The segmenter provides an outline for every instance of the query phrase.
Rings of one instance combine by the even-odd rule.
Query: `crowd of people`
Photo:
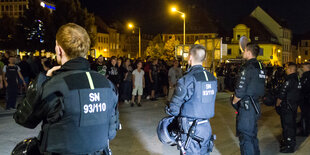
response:
[[[171,98],[178,79],[182,76],[183,72],[180,67],[180,63],[178,60],[170,61],[166,61],[155,58],[148,57],[144,60],[140,59],[131,59],[124,57],[118,57],[112,56],[111,58],[107,58],[100,56],[96,59],[88,55],[88,59],[92,70],[106,76],[118,89],[119,97],[119,101],[132,106],[142,106],[141,98],[145,98],[154,101],[159,97],[164,97],[168,100]],[[30,81],[34,79],[41,72],[45,72],[57,65],[56,61],[50,58],[35,56],[28,56],[28,55],[21,57],[12,51],[9,51],[0,55],[1,81],[2,81],[0,87],[5,89],[2,89],[1,96],[5,96],[7,105],[6,110],[15,109],[17,95],[21,95],[25,94]]]

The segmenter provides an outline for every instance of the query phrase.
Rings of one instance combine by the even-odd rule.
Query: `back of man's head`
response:
[[[200,63],[204,61],[206,56],[206,50],[204,46],[197,44],[193,46],[192,46],[190,50],[190,54],[192,58],[195,62],[199,62]]]
[[[290,69],[293,73],[297,72],[297,67],[296,63],[292,62],[288,62],[287,65],[288,69]]]
[[[257,57],[259,53],[260,49],[260,47],[256,44],[252,43],[248,43],[246,47],[247,50],[251,52],[254,57]]]
[[[87,54],[89,50],[91,41],[87,32],[84,28],[76,24],[72,23],[68,23],[68,24],[61,26],[58,31],[56,35],[56,40],[57,42],[62,48],[65,52],[67,56],[71,59],[79,57],[85,57]]]

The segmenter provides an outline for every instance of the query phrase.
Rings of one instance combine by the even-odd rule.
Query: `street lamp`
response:
[[[183,32],[184,38],[183,39],[183,43],[185,46],[186,38],[186,16],[184,12],[179,11],[174,7],[172,7],[171,10],[172,12],[176,12],[182,15],[180,16],[182,17],[184,21],[184,25],[183,25],[184,27],[183,30],[184,28]]]
[[[141,32],[140,27],[136,27],[139,29],[139,51],[138,56],[141,57]],[[137,26],[135,26],[131,23],[129,23],[128,26],[129,29],[133,29]]]

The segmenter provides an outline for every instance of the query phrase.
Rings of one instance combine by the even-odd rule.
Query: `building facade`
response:
[[[257,7],[251,14],[251,16],[255,18],[267,28],[270,32],[274,34],[282,47],[282,56],[283,62],[281,63],[286,63],[290,61],[293,61],[293,54],[291,50],[292,35],[292,31],[289,29],[283,26],[280,21],[277,21],[267,13],[260,7]]]
[[[298,44],[298,55],[296,59],[297,64],[298,63],[302,63],[307,62],[310,60],[310,38],[308,39],[305,38],[301,40]]]
[[[0,0],[0,17],[1,19],[4,15],[8,15],[10,17],[18,18],[24,15],[24,12],[28,9],[28,5],[29,1],[27,0]],[[47,1],[41,1],[40,5],[43,7],[48,8],[51,12],[55,10],[56,8],[55,4],[52,3]]]
[[[277,65],[282,65],[283,62],[282,57],[282,47],[276,37],[256,19],[252,17],[247,17],[243,19],[242,24],[240,24],[236,25],[233,29],[233,34],[231,40],[229,37],[225,37],[224,44],[227,44],[227,51],[223,57],[224,60],[235,59],[241,59],[242,57],[242,53],[239,46],[239,41],[242,36],[248,37],[249,41],[249,42],[259,44],[260,48],[259,56],[256,58],[266,64]]]

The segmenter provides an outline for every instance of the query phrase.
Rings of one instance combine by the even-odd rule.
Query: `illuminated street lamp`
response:
[[[139,29],[139,51],[138,56],[141,57],[141,32],[140,27],[136,27]],[[137,26],[135,26],[131,23],[129,23],[128,26],[129,29],[133,29]]]
[[[184,38],[183,39],[183,43],[185,46],[186,38],[186,16],[184,12],[179,11],[174,7],[172,7],[171,10],[172,12],[176,12],[182,15],[180,16],[182,17],[184,21],[184,25],[183,25],[184,27],[183,30],[184,28],[183,32]]]

